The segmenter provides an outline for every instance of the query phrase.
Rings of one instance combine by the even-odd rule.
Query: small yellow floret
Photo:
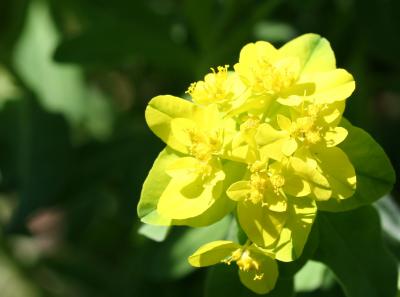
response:
[[[217,67],[217,70],[211,68],[212,73],[207,74],[204,78],[204,81],[199,81],[191,84],[186,92],[192,97],[193,101],[200,104],[223,103],[226,101],[231,100],[234,94],[233,93],[232,86],[228,79],[228,71],[229,65]]]
[[[197,159],[201,161],[209,161],[213,154],[217,154],[220,150],[222,145],[221,137],[219,132],[210,133],[210,135],[206,135],[205,133],[202,133],[193,129],[188,129],[187,132],[189,136],[191,144],[190,143],[189,150],[190,154],[194,156]]]
[[[323,128],[317,124],[317,121],[320,116],[321,112],[327,108],[326,105],[317,104],[310,104],[305,108],[303,108],[302,112],[302,116],[296,119],[292,124],[289,131],[292,137],[296,138],[302,141],[306,144],[316,144],[322,140],[321,132]]]
[[[286,89],[295,83],[298,77],[298,72],[297,67],[292,66],[292,59],[287,59],[279,60],[274,63],[264,57],[259,59],[257,65],[251,68],[253,77],[254,79],[253,83],[252,88],[255,93],[278,93]]]
[[[248,249],[244,248],[240,248],[232,252],[231,256],[226,259],[225,259],[221,261],[229,265],[234,261],[238,266],[240,270],[247,272],[254,270],[256,272],[260,269],[260,265],[255,259],[251,257],[250,252]],[[254,280],[261,280],[265,274],[261,273],[259,274],[255,273]]]
[[[270,177],[270,181],[273,187],[275,193],[278,194],[279,194],[280,189],[284,186],[285,182],[285,178],[281,175],[277,174],[275,174]]]

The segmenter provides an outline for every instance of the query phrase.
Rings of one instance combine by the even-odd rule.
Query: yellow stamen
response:
[[[249,250],[245,248],[240,248],[231,253],[233,254],[226,259],[225,259],[221,261],[229,265],[234,261],[238,266],[240,270],[247,272],[249,272],[253,270],[256,272],[260,269],[260,264],[253,258],[252,258]],[[255,280],[261,280],[264,274],[258,274],[256,273],[254,279]]]
[[[223,103],[232,99],[233,94],[231,88],[231,86],[228,81],[228,72],[229,64],[224,66],[218,66],[217,69],[211,68],[212,72],[206,75],[203,81],[199,81],[191,84],[186,92],[190,95],[195,102],[202,104],[219,103]]]
[[[260,58],[255,66],[251,68],[251,73],[253,77],[253,82],[252,86],[253,92],[257,94],[270,93],[278,93],[288,88],[294,84],[297,80],[298,76],[298,67],[297,63],[293,63],[293,59],[283,59],[273,62],[269,59],[264,57]]]
[[[277,174],[275,174],[270,177],[270,181],[273,187],[275,193],[278,194],[283,186],[284,186],[285,182],[285,178],[281,175]]]

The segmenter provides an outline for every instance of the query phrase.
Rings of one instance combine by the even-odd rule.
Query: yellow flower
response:
[[[262,247],[269,248],[273,246],[279,238],[287,220],[290,214],[288,208],[291,207],[293,197],[305,197],[311,193],[311,186],[307,176],[307,172],[301,171],[302,176],[297,172],[293,166],[299,167],[301,163],[306,170],[311,171],[301,159],[295,158],[285,159],[280,162],[272,161],[263,161],[262,157],[261,159],[249,164],[247,173],[243,179],[232,184],[227,190],[228,197],[237,202],[237,218],[243,230],[251,241]],[[329,186],[326,180],[325,186]]]
[[[297,106],[303,102],[302,96],[312,96],[319,101],[330,102],[343,100],[350,96],[355,87],[353,77],[346,71],[342,69],[336,69],[335,57],[328,41],[315,34],[305,34],[289,42],[279,49],[267,42],[263,41],[247,44],[241,51],[239,61],[233,68],[249,91],[247,106],[249,110],[256,108],[263,113],[267,112],[271,104],[275,101],[283,105],[292,106]]]
[[[344,102],[319,103],[314,100],[304,100],[301,106],[291,107],[287,117],[283,114],[277,114],[276,121],[271,124],[263,123],[259,128],[256,136],[256,141],[260,147],[260,151],[268,157],[278,160],[292,156],[304,162],[293,161],[292,165],[296,172],[312,184],[312,196],[319,200],[326,200],[332,197],[340,199],[348,198],[355,192],[356,180],[355,170],[345,154],[336,146],[342,142],[348,134],[345,128],[337,126],[341,119],[344,108]],[[273,123],[277,128],[276,130],[272,125]],[[331,161],[332,156],[336,161]]]
[[[285,90],[292,86],[298,79],[300,71],[300,65],[298,57],[288,57],[281,54],[274,46],[267,42],[263,41],[257,41],[259,42],[247,44],[241,51],[239,62],[234,66],[235,70],[239,75],[245,85],[250,88],[254,95],[276,94]]]
[[[196,104],[203,105],[216,104],[220,111],[226,112],[237,106],[242,101],[245,90],[245,86],[244,86],[235,72],[228,71],[228,65],[217,67],[217,71],[211,68],[212,72],[206,75],[203,81],[199,81],[191,84],[186,93],[188,93]]]
[[[159,198],[157,210],[161,216],[174,220],[183,220],[200,216],[213,206],[220,199],[227,199],[223,196],[225,175],[221,157],[224,153],[224,148],[230,141],[235,130],[235,122],[231,119],[223,119],[215,104],[203,107],[195,105],[180,98],[169,96],[158,96],[151,101],[146,111],[146,119],[150,127],[173,149],[184,155],[170,164],[165,170],[171,179]],[[221,212],[228,211],[222,208]]]
[[[217,241],[201,247],[189,260],[193,266],[208,266],[222,261],[228,264],[234,261],[239,267],[239,274],[243,283],[255,292],[264,293],[272,289],[277,277],[276,262],[269,257],[287,262],[295,260],[301,255],[317,213],[317,205],[332,198],[339,200],[353,196],[356,186],[356,177],[354,168],[346,154],[339,146],[346,138],[349,132],[341,126],[345,102],[355,88],[353,77],[345,70],[336,68],[335,58],[328,41],[315,34],[307,34],[294,39],[278,49],[267,42],[261,41],[244,46],[233,72],[228,70],[228,66],[219,67],[206,75],[203,80],[192,84],[187,91],[193,102],[169,95],[157,96],[150,101],[146,111],[146,121],[153,132],[164,141],[167,147],[157,160],[151,172],[151,182],[145,183],[143,212],[148,223],[199,226],[213,223],[235,209],[240,227],[248,237],[248,244],[243,246],[227,241]]]
[[[211,266],[222,262],[228,265],[235,261],[239,269],[239,276],[242,283],[251,290],[259,294],[266,294],[274,288],[278,277],[278,267],[276,262],[272,257],[272,255],[267,253],[253,244],[249,243],[243,246],[240,245],[231,241],[225,241],[221,240],[208,243],[199,248],[194,254],[189,257],[189,262],[192,266],[199,267]]]

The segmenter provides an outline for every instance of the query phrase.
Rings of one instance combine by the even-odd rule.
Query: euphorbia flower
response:
[[[215,104],[203,107],[195,105],[180,98],[169,96],[158,96],[151,101],[146,112],[146,118],[150,128],[164,140],[168,146],[183,154],[183,156],[172,163],[166,168],[166,172],[171,178],[168,184],[160,197],[157,208],[158,212],[164,217],[175,220],[181,220],[196,217],[207,211],[223,194],[225,174],[221,160],[226,144],[230,142],[235,131],[235,122],[231,119],[222,117]],[[177,108],[181,107],[185,112],[179,113],[179,109],[172,110],[174,103]],[[160,113],[165,117],[161,118]],[[175,112],[174,116],[169,116]]]
[[[285,223],[289,216],[288,207],[291,197],[305,197],[311,193],[311,186],[306,177],[308,172],[302,172],[304,177],[300,176],[295,170],[292,164],[293,163],[306,163],[297,158],[289,158],[280,162],[272,161],[268,162],[264,157],[248,165],[248,171],[242,180],[232,184],[227,190],[228,197],[237,202],[237,215],[240,225],[250,240],[262,247],[271,247],[278,239]],[[306,164],[303,164],[304,169],[310,171]]]
[[[223,66],[219,66],[216,71],[211,67],[212,72],[205,76],[203,81],[199,81],[191,84],[186,93],[188,93],[196,104],[203,105],[216,104],[221,112],[227,112],[240,105],[244,98],[245,89],[246,89],[236,72],[228,71],[228,65]]]
[[[203,80],[193,83],[187,91],[192,101],[166,95],[153,98],[146,109],[146,121],[153,132],[164,141],[167,146],[157,159],[143,188],[139,210],[142,221],[152,224],[202,226],[212,224],[234,210],[241,228],[247,236],[249,242],[244,246],[226,241],[219,241],[207,244],[189,258],[193,266],[208,266],[222,261],[226,263],[236,262],[240,268],[239,273],[242,282],[255,292],[264,293],[272,289],[277,277],[276,262],[269,257],[286,262],[293,261],[301,255],[317,213],[317,207],[341,203],[340,199],[351,197],[355,191],[356,181],[355,170],[345,152],[340,148],[348,133],[343,126],[342,116],[345,106],[345,101],[353,92],[355,85],[353,78],[346,70],[337,69],[334,55],[328,41],[315,34],[307,34],[294,39],[278,49],[264,41],[247,44],[242,50],[233,71],[228,71],[228,66],[219,67],[206,75]]]
[[[283,105],[292,106],[297,106],[301,104],[303,96],[312,96],[316,98],[324,98],[324,100],[343,100],[350,96],[355,87],[353,77],[346,71],[342,69],[336,69],[336,64],[334,54],[327,41],[314,34],[305,34],[289,42],[279,49],[267,42],[263,41],[248,44],[241,49],[239,62],[233,67],[249,91],[247,103],[248,109],[256,109],[262,113],[268,113],[269,106],[275,101]]]
[[[349,197],[354,193],[355,189],[356,180],[354,168],[344,153],[336,146],[342,142],[347,136],[347,129],[336,126],[340,122],[344,106],[343,102],[323,103],[317,103],[316,100],[305,100],[300,106],[291,108],[287,116],[283,114],[277,114],[275,123],[276,129],[270,124],[265,123],[260,125],[256,137],[256,141],[260,146],[260,151],[269,157],[278,160],[292,156],[302,159],[304,163],[294,162],[293,164],[295,169],[299,175],[308,180],[314,185],[312,193],[317,200],[326,200],[332,197],[343,199]],[[328,159],[334,154],[337,166]],[[335,170],[339,165],[342,170]],[[327,167],[324,163],[333,165]],[[303,166],[307,164],[308,170]]]
[[[220,263],[224,263],[228,265],[235,261],[239,269],[239,277],[242,283],[251,290],[259,294],[266,294],[274,288],[278,277],[278,267],[276,262],[273,258],[272,254],[267,253],[253,244],[249,243],[243,246],[240,245],[231,241],[225,241],[221,240],[208,243],[199,248],[194,254],[189,257],[189,262],[192,266],[199,267],[211,266]]]

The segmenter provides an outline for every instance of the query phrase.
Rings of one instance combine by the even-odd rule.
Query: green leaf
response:
[[[330,287],[334,282],[333,276],[331,271],[323,264],[319,262],[313,261],[308,261],[306,265],[295,275],[295,288],[296,292],[308,292],[316,290],[322,287]]]
[[[36,1],[31,2],[28,10],[28,14],[23,31],[16,45],[14,56],[14,64],[16,69],[23,80],[37,95],[44,108],[51,112],[63,114],[68,121],[75,127],[82,125],[94,136],[98,138],[105,138],[111,131],[112,120],[111,116],[112,109],[108,101],[101,97],[98,92],[94,92],[87,87],[84,81],[83,71],[78,66],[61,64],[54,62],[52,58],[54,49],[58,43],[59,36],[51,17],[49,10],[44,1]]]
[[[279,278],[274,289],[267,294],[261,295],[254,293],[245,287],[240,281],[238,275],[238,267],[235,265],[230,265],[220,264],[210,268],[207,277],[205,287],[205,297],[219,297],[223,296],[236,297],[254,297],[258,296],[279,297],[289,297],[294,295],[293,286],[293,278]]]
[[[319,214],[318,224],[320,239],[319,247],[314,255],[314,259],[327,265],[335,274],[347,297],[390,297],[395,296],[397,288],[397,266],[395,258],[389,253],[382,240],[381,228],[377,211],[371,206],[367,206],[359,209],[347,212],[334,214],[323,212]]]
[[[399,247],[393,251],[398,257],[400,260],[400,209],[392,196],[387,195],[375,203],[381,219],[382,225],[385,235],[389,238],[389,242]]]
[[[350,210],[362,206],[370,204],[388,193],[392,188],[395,181],[395,173],[390,161],[381,147],[368,133],[361,129],[351,125],[347,120],[343,119],[340,125],[348,130],[349,133],[345,141],[339,145],[339,146],[348,156],[356,171],[357,182],[356,187],[356,191],[353,196],[342,200],[331,199],[327,201],[318,202],[318,209],[326,211],[333,211],[333,212]]]
[[[209,242],[217,240],[225,239],[232,220],[231,216],[226,216],[225,218],[214,224],[206,227],[185,229],[186,230],[178,230],[170,235],[167,240],[162,243],[157,245],[154,249],[150,249],[149,254],[145,257],[148,270],[146,274],[153,279],[176,279],[182,277],[196,269],[188,264],[188,257],[196,251],[201,246]]]

